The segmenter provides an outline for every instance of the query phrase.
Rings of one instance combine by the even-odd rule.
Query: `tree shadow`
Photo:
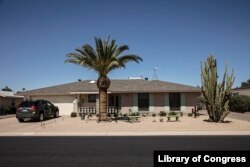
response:
[[[214,122],[213,120],[209,119],[205,119],[202,121],[206,122],[215,123],[231,123],[233,121],[227,121],[229,120],[218,122]]]

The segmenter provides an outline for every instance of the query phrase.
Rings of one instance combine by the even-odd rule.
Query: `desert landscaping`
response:
[[[83,120],[79,117],[74,118],[67,116],[61,116],[55,119],[48,119],[42,122],[27,121],[23,123],[19,123],[15,117],[4,119],[0,121],[1,130],[0,128],[0,136],[17,135],[48,135],[55,136],[59,135],[87,136],[92,135],[96,136],[117,135],[192,135],[207,135],[218,134],[223,135],[232,134],[239,134],[243,135],[250,134],[250,124],[249,120],[242,120],[234,118],[230,117],[230,116],[225,119],[225,123],[217,123],[205,121],[208,117],[204,110],[201,115],[196,118],[192,117],[189,117],[185,114],[176,121],[175,120],[167,121],[167,118],[162,117],[158,116],[154,117],[150,116],[144,117],[142,115],[138,121],[133,121],[130,123],[126,120],[121,120],[109,122],[97,122],[97,117],[93,116],[88,119]],[[163,118],[163,122],[160,122],[160,118]],[[233,117],[236,115],[233,112]]]

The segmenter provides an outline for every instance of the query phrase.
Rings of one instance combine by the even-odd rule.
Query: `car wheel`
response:
[[[19,122],[24,122],[24,119],[18,119]]]
[[[39,117],[39,121],[43,121],[44,119],[44,114],[42,113],[40,113]]]
[[[59,111],[56,111],[54,115],[54,119],[55,118],[59,117]]]

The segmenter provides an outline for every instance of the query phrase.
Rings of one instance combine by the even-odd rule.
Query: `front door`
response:
[[[180,97],[180,93],[169,93],[169,99],[170,111],[180,111],[180,106],[181,106],[180,102],[181,98]]]
[[[121,96],[119,95],[109,95],[108,100],[108,106],[110,107],[114,107],[114,108],[119,110],[121,107]]]
[[[118,109],[122,108],[121,107],[121,96],[116,96],[115,99],[116,97],[115,103],[115,107]]]
[[[139,111],[149,111],[149,93],[138,93],[138,107]]]

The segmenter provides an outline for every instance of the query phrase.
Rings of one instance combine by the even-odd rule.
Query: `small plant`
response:
[[[123,117],[127,117],[127,114],[123,114]]]
[[[71,112],[71,117],[77,117],[77,113],[75,112]]]
[[[154,113],[151,115],[154,117],[156,117],[156,114]]]
[[[168,113],[170,114],[168,115],[177,115],[177,113],[173,111]]]
[[[118,117],[118,114],[116,113],[113,114],[114,117]]]
[[[133,112],[132,111],[131,116],[139,116],[139,112]]]
[[[192,117],[193,114],[192,113],[188,113],[188,116],[191,117]]]
[[[4,114],[10,114],[11,112],[11,108],[9,107],[5,107],[3,108]]]
[[[160,111],[159,115],[162,116],[166,116],[168,114],[164,111]]]
[[[161,121],[159,122],[163,122],[164,121],[163,118],[158,119]]]
[[[196,112],[196,116],[200,116],[200,113]]]

